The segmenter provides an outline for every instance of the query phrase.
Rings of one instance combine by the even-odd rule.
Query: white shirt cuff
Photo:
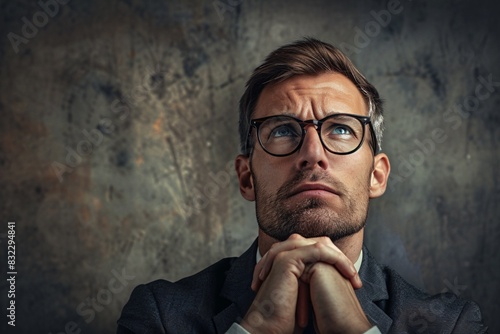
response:
[[[364,333],[365,334],[381,334],[381,333],[377,326],[373,326],[373,327]]]
[[[251,334],[237,323],[233,323],[232,325],[226,333],[227,334]],[[381,334],[381,333],[377,326],[373,326],[373,327],[364,333],[365,334]]]
[[[226,333],[227,334],[250,334],[247,330],[242,327],[237,323],[233,323],[231,327],[230,327]]]

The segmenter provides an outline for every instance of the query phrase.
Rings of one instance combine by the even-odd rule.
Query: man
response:
[[[370,199],[381,196],[385,191],[390,170],[389,158],[381,150],[383,126],[382,104],[377,91],[339,50],[328,44],[312,39],[307,39],[282,47],[270,54],[251,76],[240,102],[240,140],[242,153],[235,160],[241,195],[249,201],[255,201],[257,219],[259,227],[258,238],[247,252],[238,258],[224,259],[197,274],[174,283],[161,280],[136,287],[119,320],[118,333],[370,333],[452,333],[482,333],[486,331],[478,307],[451,294],[429,296],[409,284],[392,270],[376,263],[363,245],[363,234]]]

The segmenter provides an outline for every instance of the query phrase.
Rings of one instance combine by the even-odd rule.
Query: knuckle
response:
[[[324,249],[325,245],[323,243],[319,242],[316,243],[312,245],[317,249],[320,250]]]
[[[274,257],[274,256],[277,252],[277,244],[273,244],[270,248],[267,253],[268,258],[270,258]]]
[[[277,254],[276,253],[275,260],[277,262],[281,262],[286,260],[287,256],[286,257],[286,252],[281,252]]]
[[[331,243],[331,239],[328,237],[326,236],[324,236],[320,238],[325,244]]]
[[[317,261],[321,258],[323,253],[324,253],[325,249],[325,245],[322,244],[318,242],[318,243],[313,244],[313,253],[316,260]]]
[[[278,247],[279,243],[273,243],[270,248],[270,250],[276,249]]]
[[[322,236],[324,237],[320,237],[318,241],[319,242],[325,245],[332,246],[333,244],[330,238],[326,236]]]

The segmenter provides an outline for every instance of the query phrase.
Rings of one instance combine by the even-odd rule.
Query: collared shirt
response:
[[[232,325],[226,333],[227,334],[252,334],[235,322]],[[358,258],[354,264],[355,269],[359,272],[363,257],[363,252],[362,249]],[[373,326],[373,327],[364,333],[365,334],[381,334],[377,326]],[[260,254],[259,248],[257,248],[256,257],[256,263],[258,263],[261,259],[262,258]]]

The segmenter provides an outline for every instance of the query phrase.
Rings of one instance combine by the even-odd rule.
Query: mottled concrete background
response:
[[[386,195],[372,203],[366,242],[380,262],[390,263],[412,282],[432,292],[452,290],[479,303],[492,333],[500,332],[499,282],[500,196],[499,150],[500,138],[500,27],[497,1],[403,1],[394,8],[385,1],[220,0],[196,1],[69,1],[41,0],[51,5],[45,9],[34,1],[1,1],[0,42],[0,243],[1,251],[0,332],[7,333],[109,333],[115,331],[115,322],[134,285],[160,278],[175,280],[193,273],[224,256],[239,255],[257,236],[253,208],[240,197],[231,162],[237,153],[237,102],[252,69],[273,49],[307,34],[341,46],[379,90],[386,102],[387,132],[383,147],[392,159],[391,187]],[[6,242],[8,221],[16,221],[16,330],[7,326]],[[417,319],[433,321],[440,310],[422,310]]]

